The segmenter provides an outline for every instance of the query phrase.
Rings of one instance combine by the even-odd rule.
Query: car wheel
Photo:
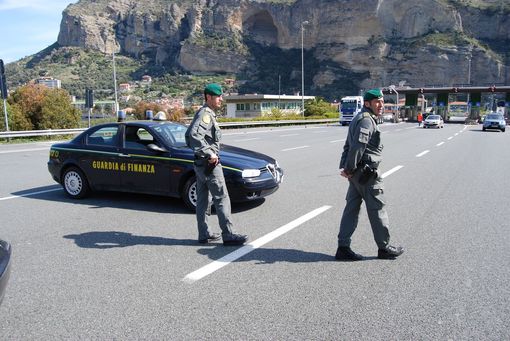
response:
[[[196,211],[197,197],[196,176],[191,176],[186,182],[183,188],[181,195],[186,206],[193,211]]]
[[[85,197],[89,192],[90,188],[87,180],[82,171],[75,167],[71,167],[66,169],[62,176],[62,184],[65,191],[68,196],[75,199],[80,199]]]
[[[486,131],[486,128],[484,127],[481,129],[484,131]]]
[[[500,130],[503,132],[505,132],[505,128],[504,128]]]

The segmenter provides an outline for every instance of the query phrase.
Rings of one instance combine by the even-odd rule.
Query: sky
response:
[[[3,59],[4,63],[9,63],[39,52],[57,41],[63,11],[69,4],[78,2],[76,0],[0,0],[0,59]]]

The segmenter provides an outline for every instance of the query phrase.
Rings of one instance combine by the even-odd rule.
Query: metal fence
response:
[[[232,122],[227,122],[219,123],[220,127],[225,128],[240,128],[249,127],[272,126],[297,125],[322,124],[338,124],[338,119],[320,119],[318,120],[291,120],[269,121]],[[0,138],[34,137],[39,136],[66,135],[76,135],[88,129],[89,128],[75,128],[73,129],[60,129],[40,130],[18,131],[8,131],[0,132]]]

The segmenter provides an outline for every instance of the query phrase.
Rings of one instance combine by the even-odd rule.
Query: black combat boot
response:
[[[211,233],[207,238],[203,239],[199,239],[198,242],[202,244],[206,244],[212,241],[216,241],[220,239],[221,235],[218,233]]]
[[[350,247],[338,247],[337,251],[336,252],[335,259],[341,261],[358,261],[363,260],[363,256],[359,255],[352,251]]]
[[[223,241],[223,245],[228,246],[233,246],[242,245],[248,240],[248,236],[234,233],[230,234],[224,234],[222,235]]]
[[[378,250],[378,258],[381,259],[394,259],[399,256],[405,251],[402,247],[397,247],[389,245],[388,244],[385,248],[381,249]]]

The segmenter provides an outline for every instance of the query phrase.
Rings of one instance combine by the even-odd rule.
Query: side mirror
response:
[[[155,144],[152,143],[147,145],[147,149],[154,152],[161,153],[166,152],[167,150],[158,146]]]

